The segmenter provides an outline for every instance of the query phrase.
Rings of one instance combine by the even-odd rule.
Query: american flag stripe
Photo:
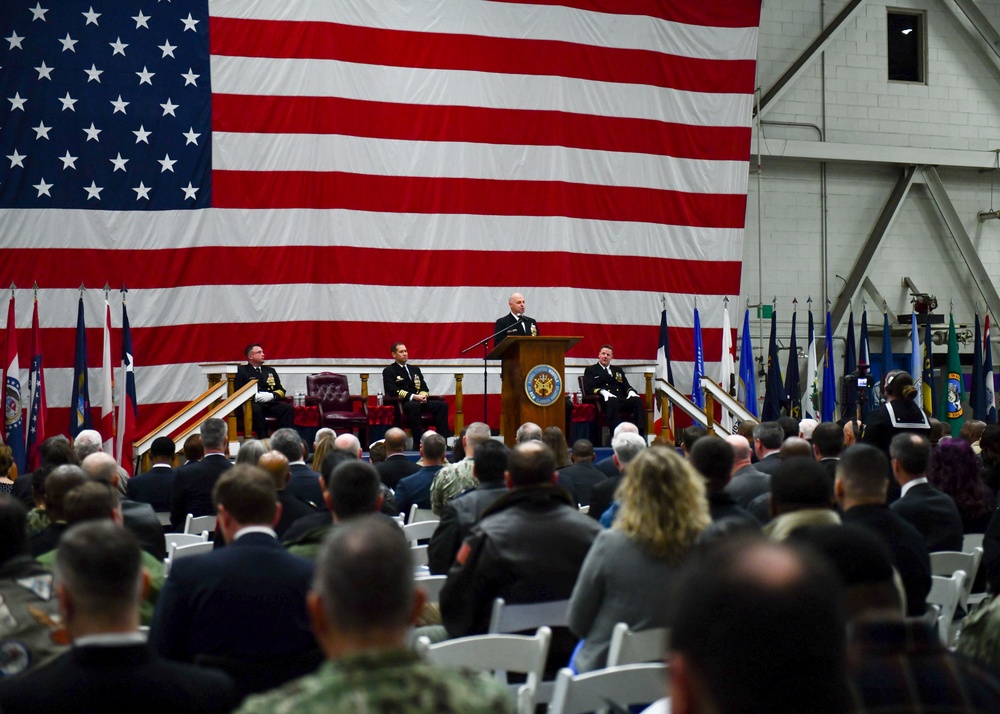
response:
[[[569,358],[580,365],[604,342],[615,344],[618,360],[649,359],[658,338],[659,295],[666,292],[672,355],[679,384],[690,380],[695,298],[705,330],[703,344],[709,360],[721,350],[722,296],[739,294],[759,3],[612,2],[355,2],[216,0],[151,8],[150,31],[125,18],[118,27],[128,60],[97,44],[97,67],[105,70],[100,90],[130,102],[128,118],[105,107],[100,147],[75,127],[70,148],[82,157],[75,168],[60,167],[64,145],[36,139],[32,127],[0,92],[0,119],[13,119],[23,166],[7,167],[14,145],[0,142],[0,234],[15,250],[0,249],[0,276],[39,280],[52,434],[67,421],[78,286],[128,285],[141,432],[206,387],[198,362],[237,361],[243,344],[261,340],[271,360],[306,363],[343,359],[369,361],[375,374],[393,340],[406,340],[415,359],[460,363],[459,350],[484,336],[514,288],[523,291],[545,334],[585,335]],[[28,49],[41,26],[20,2],[0,12],[0,65],[22,58],[1,39],[15,29]],[[73,96],[86,101],[88,56],[73,57],[56,49],[55,79],[77,76]],[[52,0],[47,21],[59,21],[90,52],[82,8]],[[58,105],[66,90],[41,83],[26,105],[69,121]],[[98,290],[85,294],[92,369],[100,364]],[[124,135],[125,171],[86,151],[106,151]],[[34,81],[40,59],[24,60],[14,78]],[[153,133],[149,150],[131,136],[142,120]],[[482,394],[482,380],[469,373],[462,387],[469,396]],[[156,72],[151,88],[138,82],[138,60]],[[161,171],[159,161],[167,151],[183,174]],[[83,191],[92,177],[105,191],[98,202]],[[39,177],[56,184],[51,196],[34,194]],[[148,204],[134,193],[140,179],[153,187]],[[90,109],[79,103],[75,112],[83,128],[90,126]],[[183,19],[190,7],[197,29],[189,32],[170,13]],[[183,198],[189,174],[199,190],[196,200]],[[163,113],[168,91],[183,119]],[[100,7],[102,31],[118,7]],[[455,386],[435,376],[434,386],[445,392]],[[155,47],[181,45],[170,57]],[[176,143],[157,149],[156,138]]]

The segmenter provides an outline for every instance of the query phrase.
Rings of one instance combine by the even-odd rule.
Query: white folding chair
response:
[[[548,709],[549,714],[577,714],[604,711],[613,704],[620,710],[628,710],[631,705],[647,705],[663,697],[668,687],[666,675],[667,665],[660,663],[646,663],[621,666],[575,675],[567,668],[561,669],[557,675],[553,697]]]
[[[181,546],[190,545],[195,543],[206,542],[208,539],[208,531],[204,531],[199,535],[184,533],[168,533],[164,534],[166,545],[168,552],[172,545]]]
[[[614,627],[609,646],[607,667],[649,662],[662,662],[666,654],[669,628],[654,628],[638,631],[632,631],[627,623],[619,622]]]
[[[447,579],[447,575],[424,575],[415,577],[415,586],[425,591],[426,602],[431,603],[438,603],[440,599],[440,593]]]
[[[440,666],[471,669],[477,671],[491,671],[501,683],[507,684],[507,671],[526,674],[525,684],[509,685],[517,700],[519,714],[533,714],[535,705],[535,694],[543,674],[551,638],[551,630],[547,627],[540,627],[534,636],[495,634],[464,637],[433,644],[425,637],[419,637],[416,646],[417,651],[429,661]]]
[[[590,509],[590,505],[589,504],[587,505],[579,505],[579,512],[583,514],[589,514]]]
[[[931,588],[927,598],[927,603],[931,605],[939,605],[941,612],[938,621],[939,633],[942,643],[949,646],[951,638],[951,626],[963,589],[966,573],[960,570],[953,573],[952,577],[932,576]]]
[[[493,606],[488,630],[489,634],[518,632],[526,630],[532,630],[542,626],[556,627],[568,625],[568,614],[569,600],[563,600],[521,604],[507,604],[503,598],[495,598]]]
[[[437,520],[438,518],[431,509],[424,509],[418,508],[417,504],[413,504],[408,515],[407,524],[414,524],[422,521],[433,520]]]
[[[214,543],[206,540],[186,545],[171,545],[168,552],[168,556],[164,561],[164,577],[168,576],[173,562],[180,558],[189,557],[211,552],[214,547]]]
[[[416,545],[419,540],[425,540],[431,538],[439,523],[438,519],[426,520],[408,524],[403,526],[404,534],[410,542],[411,546]]]
[[[970,534],[966,534],[963,538],[963,544],[962,551],[968,553],[973,552],[973,549],[983,547],[984,534],[980,533],[972,533]]]
[[[977,547],[970,552],[939,551],[930,554],[931,572],[932,576],[938,576],[949,577],[954,573],[960,570],[965,571],[966,577],[959,603],[963,608],[967,608],[969,598],[977,572],[983,556],[983,548]]]
[[[427,544],[422,546],[411,546],[411,555],[413,560],[413,564],[415,568],[428,565],[428,554],[427,552],[428,548]]]
[[[169,511],[162,512],[155,512],[158,520],[162,526],[169,526],[171,522],[171,515]]]
[[[196,517],[189,513],[187,515],[183,532],[189,534],[199,534],[204,531],[214,531],[216,528],[216,515],[209,515]]]

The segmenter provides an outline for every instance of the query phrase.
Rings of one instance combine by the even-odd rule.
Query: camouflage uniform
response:
[[[272,692],[247,698],[238,714],[276,714],[284,712],[299,714],[356,714],[361,711],[367,714],[433,714],[454,712],[463,714],[510,713],[514,711],[511,698],[506,689],[491,678],[466,671],[445,669],[423,662],[412,651],[400,649],[363,653],[324,663],[316,672],[293,681]]]
[[[431,506],[434,514],[440,517],[445,507],[449,501],[468,489],[477,487],[479,483],[477,478],[473,474],[473,460],[470,456],[457,463],[445,465],[435,476],[430,488]]]
[[[993,596],[992,600],[982,602],[976,610],[970,613],[964,618],[962,628],[957,647],[958,652],[989,666],[995,670],[1000,668],[1000,597]]]
[[[67,650],[68,637],[59,614],[51,572],[29,556],[16,556],[0,566],[0,679],[17,674],[47,663]]]
[[[145,597],[140,604],[140,614],[141,624],[147,626],[151,624],[157,598],[162,590],[165,579],[163,562],[143,549],[141,555],[141,564],[149,571],[150,579],[150,585]],[[35,559],[47,568],[51,568],[55,560],[56,550],[51,550],[39,556]]]

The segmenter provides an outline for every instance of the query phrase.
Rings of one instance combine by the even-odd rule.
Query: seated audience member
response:
[[[980,440],[983,432],[987,426],[986,422],[975,419],[969,419],[963,423],[957,438],[966,442],[970,445],[974,453],[978,456],[981,452]]]
[[[311,515],[317,512],[315,508],[288,492],[287,487],[291,474],[287,457],[279,451],[264,452],[256,465],[271,476],[277,489],[278,501],[281,507],[281,515],[274,527],[277,538],[282,539],[292,525],[300,519]]]
[[[900,714],[911,712],[1000,712],[1000,686],[995,673],[965,657],[950,652],[942,643],[933,625],[925,619],[904,619],[901,597],[894,583],[894,575],[888,552],[873,534],[857,527],[846,526],[838,528],[801,529],[795,536],[824,554],[839,573],[844,586],[845,604],[849,620],[848,671],[855,711]],[[959,646],[967,640],[964,628]]]
[[[58,465],[73,464],[79,464],[68,438],[60,434],[46,439],[39,445],[40,468],[47,466],[51,469]],[[29,511],[37,505],[33,490],[33,477],[37,471],[31,474],[22,474],[14,483],[12,490],[12,495],[19,500]]]
[[[780,464],[780,449],[785,437],[785,432],[779,423],[771,421],[772,422],[762,422],[756,425],[753,430],[754,448],[758,460],[755,467],[759,472],[772,475]]]
[[[777,421],[778,425],[782,428],[784,435],[784,440],[795,437],[798,438],[800,434],[800,424],[798,419],[788,416],[780,416]]]
[[[858,442],[863,430],[863,424],[855,418],[851,418],[846,420],[843,426],[844,448],[851,446]]]
[[[544,428],[543,433],[542,442],[549,446],[555,456],[556,466],[557,470],[564,468],[570,465],[569,447],[564,434],[559,427],[552,426]]]
[[[669,601],[671,632],[667,661],[671,680],[671,709],[674,714],[741,714],[760,711],[770,714],[846,714],[851,708],[846,669],[846,629],[840,583],[828,564],[818,557],[783,544],[740,535],[718,543],[703,556],[689,561],[679,574],[673,596]]]
[[[289,494],[308,504],[313,508],[319,510],[325,510],[319,473],[315,472],[305,464],[302,442],[297,432],[292,428],[276,430],[270,440],[271,448],[285,455],[288,460],[291,475],[286,487]]]
[[[595,467],[610,478],[620,475],[620,470],[615,464],[613,455],[596,462]],[[630,433],[639,434],[638,427],[630,422],[621,422],[614,430],[612,437],[612,445],[614,442],[614,438],[623,433]]]
[[[173,563],[155,612],[148,640],[156,652],[170,659],[218,667],[228,672],[236,681],[238,693],[261,691],[278,685],[315,667],[319,660],[306,613],[305,598],[313,572],[312,563],[284,552],[272,528],[280,516],[273,479],[256,467],[241,465],[220,476],[213,491],[220,529],[228,546],[200,556],[180,559]]]
[[[383,483],[393,490],[401,479],[419,471],[420,467],[405,454],[406,448],[406,432],[402,429],[395,426],[386,431],[385,440],[386,460],[375,467]]]
[[[844,447],[844,429],[835,422],[824,422],[817,425],[813,431],[811,441],[813,452],[817,461],[826,471],[832,486],[835,479],[836,466]]]
[[[430,503],[434,514],[440,517],[449,501],[465,491],[477,486],[478,482],[473,472],[473,461],[476,449],[482,444],[492,439],[489,426],[481,422],[474,422],[467,427],[465,435],[462,439],[466,455],[460,462],[447,464],[434,475],[430,488]]]
[[[379,440],[369,445],[369,462],[372,466],[376,466],[386,460],[387,456],[385,445],[383,440]]]
[[[580,506],[590,505],[593,487],[607,479],[603,473],[595,467],[593,462],[595,457],[593,445],[588,439],[580,439],[574,442],[571,455],[572,465],[559,469],[557,476],[557,483],[568,490]]]
[[[36,534],[50,524],[49,514],[45,509],[45,486],[48,475],[57,467],[52,465],[44,464],[31,474],[32,492],[34,507],[28,512],[27,527],[29,536]]]
[[[321,466],[325,457],[329,451],[333,449],[336,438],[336,433],[332,429],[324,427],[318,431],[313,447],[313,454],[311,464],[312,470],[318,473],[321,471]],[[319,435],[322,431],[323,435]]]
[[[588,515],[599,522],[613,505],[616,490],[621,481],[625,469],[632,460],[642,451],[646,448],[645,439],[637,433],[625,430],[615,436],[612,441],[613,459],[618,475],[611,477],[597,484],[592,488],[590,509]],[[613,519],[613,513],[609,518]]]
[[[423,591],[415,590],[410,548],[400,528],[386,519],[365,516],[335,529],[325,542],[317,560],[317,572],[307,601],[313,632],[327,658],[319,669],[272,692],[247,699],[239,714],[275,714],[279,712],[371,712],[465,714],[506,714],[514,712],[507,690],[493,680],[470,671],[440,668],[422,661],[407,644],[408,633],[423,605]]]
[[[132,534],[106,520],[83,523],[68,529],[55,556],[56,585],[55,591],[66,630],[73,644],[72,651],[23,677],[4,679],[0,684],[0,705],[6,711],[46,713],[131,711],[137,708],[147,712],[229,712],[236,703],[231,680],[223,673],[160,659],[153,654],[139,631],[139,601],[146,584],[138,543]]]
[[[793,458],[799,458],[804,457],[809,458],[813,458],[813,452],[812,445],[806,440],[797,436],[793,436],[785,439],[779,451],[779,458],[783,461]]]
[[[842,522],[863,526],[874,531],[888,547],[893,564],[900,576],[905,592],[908,616],[920,616],[925,612],[927,595],[930,589],[930,560],[924,540],[919,531],[888,508],[886,501],[888,486],[886,457],[880,449],[866,444],[857,444],[845,450],[838,466],[835,487],[835,496],[842,509]]]
[[[542,441],[543,432],[540,426],[532,422],[524,422],[518,429],[515,436],[515,440],[517,444],[526,443],[530,441]]]
[[[5,653],[3,663],[3,676],[0,680],[0,693],[4,682],[19,681],[18,675],[46,664],[65,651],[68,640],[59,617],[56,598],[52,596],[53,580],[51,572],[31,557],[28,552],[25,509],[19,501],[8,495],[0,495],[0,596],[5,614],[0,646]],[[5,711],[18,711],[8,707],[7,702],[0,700]]]
[[[619,490],[620,508],[612,528],[599,533],[585,559],[571,597],[568,618],[570,630],[584,642],[573,660],[578,673],[605,667],[612,630],[618,622],[626,622],[633,631],[667,626],[664,598],[677,571],[696,537],[710,522],[702,476],[674,452],[659,446],[643,450],[630,464]],[[729,448],[722,439],[706,438],[695,444],[693,455],[702,443],[712,441]]]
[[[201,461],[205,455],[205,448],[200,433],[190,435],[185,441],[183,448],[183,452],[185,457],[185,462],[180,468],[185,468],[191,466],[196,463]]]
[[[803,418],[798,423],[798,429],[797,436],[812,443],[814,432],[819,423],[816,419],[808,418]],[[837,425],[838,430],[841,428]]]
[[[360,459],[362,455],[362,447],[360,441],[357,436],[352,433],[345,433],[338,436],[334,439],[334,449],[350,455],[354,458]]]
[[[254,466],[258,464],[260,457],[264,455],[269,450],[268,445],[268,440],[256,439],[245,439],[240,446],[237,455],[234,461],[234,465],[244,464]]]
[[[9,472],[14,464],[13,452],[9,446],[0,444],[0,495],[11,495],[12,493],[14,482],[10,477]]]
[[[982,479],[980,474],[981,464],[968,443],[959,439],[951,439],[940,443],[933,448],[927,468],[927,477],[929,482],[953,500],[961,517],[964,533],[984,533],[996,506],[994,495]]]
[[[220,476],[232,467],[228,455],[228,426],[223,419],[209,418],[201,424],[201,433],[204,456],[200,461],[182,468],[176,477],[171,503],[171,526],[176,533],[183,530],[187,515],[199,516],[212,515],[215,511],[212,501],[213,489]]]
[[[696,442],[707,435],[707,430],[699,425],[692,425],[683,430],[681,438],[681,445],[684,456],[688,458]]]
[[[174,465],[176,450],[173,440],[168,437],[158,437],[152,441],[150,449],[151,468],[146,472],[135,476],[128,480],[126,488],[127,497],[132,501],[149,504],[155,512],[169,512],[176,471]]]
[[[599,525],[581,513],[564,490],[555,486],[555,462],[550,450],[539,441],[517,445],[510,453],[505,478],[511,491],[492,504],[461,547],[440,596],[440,605],[443,623],[451,637],[486,633],[494,599],[501,596],[509,603],[527,603],[569,599],[585,556],[600,529]],[[564,628],[555,628],[548,663],[565,665],[575,643]]]
[[[377,474],[371,465],[359,460],[347,460],[335,466],[329,475],[324,471],[324,496],[329,512],[322,512],[325,522],[314,526],[293,540],[286,541],[285,548],[294,555],[315,561],[317,554],[324,539],[331,530],[351,519],[376,513],[383,501]]]
[[[506,446],[501,442],[490,439],[477,447],[473,461],[473,472],[479,484],[477,487],[448,502],[444,509],[439,523],[428,544],[428,566],[431,574],[447,574],[462,543],[492,504],[508,492],[504,478],[509,452]]]
[[[97,520],[110,520],[118,526],[123,527],[118,493],[103,482],[91,481],[71,489],[62,500],[68,530],[78,523]],[[156,558],[144,549],[141,554],[142,565],[147,572],[148,580],[140,606],[141,624],[148,626],[151,622],[156,602],[164,584],[164,567],[163,560]],[[51,568],[55,562],[57,550],[52,550],[37,557],[38,562],[47,567]]]
[[[420,446],[420,452],[424,465],[422,469],[400,480],[395,490],[396,504],[400,511],[408,517],[412,505],[416,504],[418,508],[430,510],[431,506],[431,486],[436,476],[445,467],[446,440],[435,432],[428,431],[421,437]]]
[[[123,525],[138,538],[144,550],[161,560],[166,557],[166,546],[163,527],[151,505],[122,498],[120,505]],[[81,465],[89,479],[103,483],[120,494],[124,491],[120,487],[118,466],[114,457],[104,452],[99,452],[86,457]]]
[[[994,494],[1000,493],[1000,425],[990,424],[984,430],[980,438],[981,451],[980,456],[982,466],[981,477]],[[18,486],[15,482],[15,494]]]
[[[50,521],[49,525],[31,536],[29,542],[30,551],[34,557],[55,549],[62,534],[67,528],[63,507],[63,501],[66,494],[72,489],[88,481],[87,476],[79,466],[73,465],[62,465],[54,469],[45,480],[45,509]]]
[[[915,527],[922,535],[929,552],[944,551],[961,551],[963,543],[962,519],[952,498],[931,485],[926,477],[931,451],[930,443],[924,436],[904,432],[893,437],[890,446],[891,465],[894,476],[901,488],[901,497],[890,505],[891,510]]]
[[[79,462],[82,462],[87,456],[102,451],[103,447],[103,438],[98,431],[91,429],[84,429],[78,433],[73,442],[73,448]]]
[[[726,518],[735,518],[747,520],[757,526],[757,521],[744,509],[740,507],[726,490],[731,478],[734,460],[734,449],[726,439],[718,438],[707,438],[698,440],[688,456],[689,462],[704,479],[710,517],[713,522]],[[750,449],[746,448],[747,459]],[[743,439],[743,447],[747,444]]]
[[[834,509],[833,488],[824,470],[813,458],[799,456],[783,461],[771,478],[770,504],[772,519],[764,528],[764,534],[775,540],[784,540],[796,529],[805,525],[839,525],[841,521]]]
[[[765,474],[757,470],[752,463],[752,446],[742,435],[730,435],[725,438],[733,449],[734,457],[730,482],[726,487],[726,492],[736,501],[737,505],[745,509],[756,498],[770,491],[770,474]]]
[[[467,429],[463,428],[456,437],[458,437],[453,444],[450,452],[448,456],[448,462],[451,464],[457,463],[461,461],[466,457],[464,439]]]

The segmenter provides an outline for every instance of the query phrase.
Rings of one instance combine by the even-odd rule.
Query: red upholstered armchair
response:
[[[319,410],[319,426],[332,428],[336,431],[357,429],[360,442],[366,445],[368,433],[368,412],[366,400],[359,395],[350,395],[347,377],[341,374],[325,372],[314,375],[308,375],[306,379],[307,391],[307,403],[317,405]]]

